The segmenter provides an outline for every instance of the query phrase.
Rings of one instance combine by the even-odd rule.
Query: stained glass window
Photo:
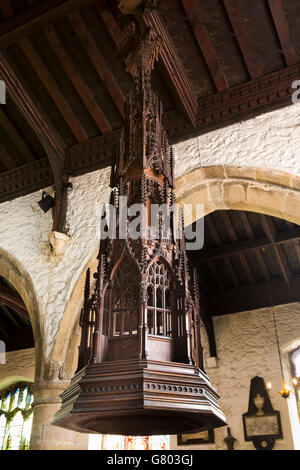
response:
[[[170,450],[170,436],[165,435],[155,436],[131,436],[109,435],[90,435],[89,442],[89,449],[92,450]]]
[[[32,404],[33,396],[30,390],[30,385],[21,383],[22,384],[16,384],[8,389],[0,392],[0,450],[27,450],[29,446],[33,414]]]

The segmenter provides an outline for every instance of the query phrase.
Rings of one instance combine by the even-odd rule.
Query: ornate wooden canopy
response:
[[[149,26],[139,35],[133,23],[123,31],[121,53],[126,57],[128,68],[134,77],[135,87],[127,102],[124,132],[121,137],[119,149],[113,161],[111,173],[111,214],[116,212],[116,221],[109,226],[108,236],[100,241],[99,260],[94,291],[90,295],[90,272],[87,272],[84,305],[81,318],[82,333],[79,354],[78,370],[62,397],[62,408],[56,415],[54,424],[76,431],[131,435],[174,434],[186,431],[214,428],[225,425],[225,418],[218,406],[219,396],[212,386],[204,371],[200,331],[199,296],[196,276],[192,293],[185,248],[183,224],[181,219],[181,237],[178,241],[175,219],[175,210],[173,153],[168,144],[166,133],[162,127],[162,104],[151,87],[150,76],[154,62],[162,45],[162,40]],[[140,212],[148,210],[137,233],[132,231],[131,224],[133,220],[132,207],[138,203]],[[154,204],[166,208],[158,214],[159,224],[152,210]],[[166,216],[170,222],[166,228]]]

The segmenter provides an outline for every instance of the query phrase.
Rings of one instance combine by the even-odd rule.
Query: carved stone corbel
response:
[[[55,231],[51,231],[53,232],[50,232],[48,238],[49,238],[50,250],[50,259],[49,257],[50,262],[60,262],[65,252],[67,246],[69,242],[70,238],[69,236],[63,233]]]

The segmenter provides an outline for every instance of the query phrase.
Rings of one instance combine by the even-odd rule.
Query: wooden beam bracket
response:
[[[206,311],[207,310],[200,307],[200,315],[207,334],[209,346],[210,357],[216,357],[217,359],[217,350],[215,336],[214,328],[211,314]]]
[[[175,97],[183,111],[185,113],[193,127],[195,128],[198,109],[198,100],[196,95],[193,90],[180,59],[177,53],[161,17],[156,9],[147,7],[144,11],[143,19],[146,26],[151,26],[153,30],[162,40],[162,47],[160,53],[160,57],[164,68],[172,85]]]

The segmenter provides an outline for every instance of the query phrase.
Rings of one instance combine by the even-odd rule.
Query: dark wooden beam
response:
[[[163,123],[168,135],[170,144],[175,144],[184,140],[201,135],[211,130],[215,130],[243,119],[248,119],[261,113],[275,109],[282,106],[291,104],[291,94],[294,90],[291,89],[291,85],[294,80],[300,79],[300,66],[294,66],[268,75],[253,82],[249,82],[227,90],[199,100],[199,111],[197,123],[197,128],[194,128],[188,120],[176,110],[166,111],[163,116]],[[81,144],[83,150],[89,146],[89,142]],[[116,131],[106,134],[107,137],[114,135]],[[100,142],[104,136],[99,137]]]
[[[276,305],[286,304],[300,301],[300,276],[294,276],[291,280],[290,284],[288,287],[284,279],[274,279],[268,282],[262,282],[225,290],[226,291],[215,291],[211,299],[212,311],[211,309],[212,315],[220,315],[246,311],[269,307]]]
[[[34,347],[34,341],[32,327],[30,326],[26,326],[28,327],[19,328],[15,328],[12,333],[5,339],[6,346],[6,350],[7,352],[12,351],[16,351],[16,350],[32,348]]]
[[[71,12],[80,9],[80,8],[93,2],[95,0],[47,0],[33,5],[19,14],[6,21],[0,25],[0,50],[6,48],[11,44],[26,36],[28,36],[39,30],[45,26],[58,20],[63,17],[67,16]]]
[[[262,113],[292,104],[291,95],[294,91],[291,87],[292,81],[300,79],[300,65],[296,65],[267,75],[259,79],[254,80],[204,98],[199,98],[199,111],[197,121],[197,127],[194,129],[186,125],[183,119],[178,116],[178,113],[166,113],[165,120],[165,126],[168,131],[170,140],[174,143],[191,137],[200,135],[206,132],[220,128],[243,119],[249,119]]]
[[[200,305],[200,315],[207,334],[208,339],[210,356],[213,357],[217,357],[217,350],[215,336],[212,318],[211,314],[202,309]]]
[[[31,162],[35,160],[34,156],[24,140],[6,115],[3,110],[3,108],[0,108],[0,125],[5,131],[22,156],[26,162]]]
[[[75,113],[61,91],[55,79],[49,71],[43,60],[29,38],[24,38],[19,41],[19,44],[23,52],[31,64],[46,89],[70,128],[78,142],[82,142],[88,140],[88,135],[78,119]]]
[[[234,228],[232,224],[229,216],[227,212],[221,211],[220,213],[223,220],[225,226],[233,243],[238,243],[238,240],[239,241]],[[255,282],[255,279],[252,273],[245,255],[244,253],[240,252],[239,254],[238,252],[238,257],[247,277],[247,278],[250,284],[251,283]]]
[[[197,128],[193,128],[191,124],[177,110],[165,111],[163,118],[164,127],[167,131],[170,144],[174,144],[182,141],[225,126],[242,119],[248,119],[259,114],[291,103],[291,82],[300,79],[300,66],[293,66],[283,70],[275,72],[255,81],[244,84],[200,100],[199,101],[200,110],[198,115]],[[116,130],[73,146],[67,151],[71,170],[75,174],[83,174],[110,165],[110,160],[105,162],[106,154],[110,158],[120,135],[120,130]],[[30,186],[34,187],[34,181],[24,181],[24,185],[20,181],[20,171],[17,177],[17,185],[18,191],[13,191],[11,187],[6,184],[5,173],[0,181],[0,201],[9,200],[30,192]],[[44,172],[39,188],[46,187],[48,183],[43,184],[48,178]],[[0,63],[0,79],[6,79],[1,73],[1,60]],[[9,179],[13,184],[13,176],[9,172]]]
[[[31,193],[50,186],[54,184],[54,177],[49,162],[48,158],[44,158],[0,174],[0,203]]]
[[[160,53],[160,57],[165,71],[167,75],[176,99],[180,107],[188,118],[193,127],[195,127],[198,108],[198,102],[197,97],[193,90],[182,63],[179,58],[169,34],[163,21],[157,10],[152,8],[145,10],[143,17],[144,21],[147,26],[151,26],[158,36],[159,35],[162,39],[162,45]]]
[[[105,133],[110,131],[111,127],[104,113],[92,92],[83,78],[78,68],[68,52],[64,44],[59,35],[53,26],[48,26],[43,29],[43,31],[53,51],[59,60],[66,73],[73,84],[82,100],[85,104],[90,114],[101,133]]]
[[[224,259],[224,261],[231,279],[233,280],[233,284],[237,287],[241,284],[240,283],[238,279],[237,275],[232,265],[230,258],[227,256],[225,256]]]
[[[188,253],[189,263],[190,268],[192,272],[196,271],[199,284],[199,291],[198,295],[200,312],[200,317],[205,328],[207,334],[209,346],[210,354],[211,356],[216,357],[217,352],[216,348],[216,344],[213,324],[210,311],[211,305],[211,289],[207,279],[206,273],[204,273],[200,266],[195,263],[193,256],[193,252]]]
[[[148,26],[151,26],[156,33],[162,38],[162,48],[160,53],[160,57],[164,72],[167,76],[175,99],[188,119],[192,127],[194,127],[198,109],[197,97],[193,91],[190,83],[183,66],[180,60],[162,19],[158,12],[153,9],[147,9],[143,16],[144,23]],[[97,9],[109,32],[118,50],[120,47],[121,31],[105,1],[103,0],[98,0],[96,4]]]
[[[220,247],[223,245],[219,234],[216,228],[212,218],[211,214],[210,214],[206,216],[204,220],[204,224],[207,225],[207,226],[216,246]]]
[[[56,151],[58,159],[63,163],[65,154],[65,144],[49,119],[25,82],[20,79],[21,74],[9,60],[5,54],[0,52],[0,78],[5,82],[7,90],[13,100],[38,137],[42,137],[48,141]]]
[[[248,218],[246,212],[240,211],[239,214],[246,232],[249,239],[253,240],[255,237],[254,233]],[[255,255],[262,271],[264,276],[265,280],[269,280],[270,276],[262,254],[260,250],[255,250]]]
[[[291,277],[292,277],[288,262],[285,254],[284,249],[281,245],[277,246],[276,241],[276,229],[274,224],[271,218],[264,215],[260,213],[260,218],[262,225],[264,231],[271,244],[273,249],[279,266],[283,277],[287,285],[289,285],[291,281]]]
[[[125,98],[121,90],[101,53],[95,40],[89,31],[87,26],[79,12],[76,12],[69,15],[69,20],[83,45],[88,55],[100,78],[103,82],[105,86],[121,115],[124,119],[125,102]]]
[[[11,326],[11,324],[8,324],[7,320],[6,320],[2,317],[0,320],[0,339],[5,340],[6,351],[7,349],[7,343],[6,339],[10,336],[12,331]],[[1,309],[1,305],[0,308]],[[0,312],[1,314],[1,311]]]
[[[20,328],[21,327],[21,323],[18,322],[15,315],[12,314],[4,304],[0,304],[0,308],[1,310],[8,319],[16,328]]]
[[[10,156],[7,152],[5,148],[1,145],[0,146],[0,160],[7,170],[10,170],[17,167],[15,162]]]
[[[196,40],[199,46],[217,91],[221,91],[228,88],[228,83],[214,48],[207,30],[203,23],[198,5],[195,0],[181,0],[181,2],[189,20]]]
[[[64,171],[66,148],[65,144],[45,112],[24,81],[20,79],[21,74],[16,69],[9,61],[5,54],[0,52],[0,78],[4,80],[8,91],[11,97],[41,142],[47,154],[53,174],[56,190],[53,225],[53,230],[63,232],[65,223],[66,211],[66,193],[67,189]]]
[[[0,292],[0,303],[1,303],[10,307],[19,313],[19,314],[23,320],[27,322],[29,321],[30,323],[30,318],[26,308],[22,300],[17,296],[12,293],[7,291],[7,290],[2,289],[1,285]]]
[[[217,246],[219,247],[223,246],[221,239],[210,214],[205,219],[205,223],[208,227],[214,241]],[[232,266],[231,260],[230,260],[229,256],[224,256],[224,261],[228,270],[229,273],[233,281],[234,285],[238,286],[239,282],[235,272]]]
[[[230,21],[236,38],[238,43],[246,65],[251,79],[255,79],[263,75],[263,72],[258,60],[254,46],[251,40],[250,40],[246,26],[246,19],[244,16],[239,3],[235,0],[223,0],[223,3]]]
[[[213,260],[227,256],[237,255],[242,252],[246,253],[250,251],[256,251],[263,248],[272,248],[273,246],[277,246],[298,241],[300,240],[300,227],[295,229],[278,233],[274,242],[270,241],[267,236],[257,237],[253,239],[240,241],[239,242],[226,244],[219,247],[213,248],[206,248],[199,251],[196,256],[198,262],[205,262],[213,258]]]
[[[296,242],[294,246],[296,253],[298,261],[299,265],[300,263],[300,246],[299,242]]]
[[[290,285],[292,275],[286,255],[284,250],[284,246],[280,245],[278,246],[274,246],[273,248],[279,265],[283,276],[285,280],[287,285]]]
[[[118,51],[121,45],[121,31],[110,9],[106,0],[97,0],[95,4],[100,16],[105,24],[114,43],[117,49]]]
[[[92,171],[106,167],[110,165],[115,151],[120,145],[120,131],[117,130],[92,139],[82,144],[78,144],[68,149],[67,152],[65,170],[68,175],[77,176]]]
[[[300,58],[297,54],[295,47],[292,43],[291,39],[291,35],[288,23],[284,9],[283,5],[282,0],[268,0],[268,3],[278,36],[285,59],[286,65],[291,66],[299,63]]]
[[[8,19],[14,16],[14,11],[11,2],[11,0],[1,0],[1,2],[0,9],[5,19]]]
[[[223,282],[215,265],[214,260],[210,259],[208,261],[209,267],[212,273],[212,274],[218,285],[220,290],[224,291],[225,289],[224,283]]]
[[[267,216],[263,214],[259,214],[259,216],[264,232],[271,243],[271,244],[275,243],[276,235],[276,230],[275,226],[271,221],[268,216]]]

